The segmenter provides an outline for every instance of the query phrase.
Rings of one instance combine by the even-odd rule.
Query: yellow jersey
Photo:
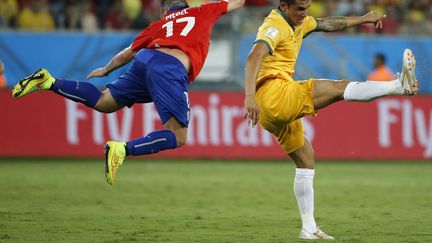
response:
[[[256,83],[258,86],[263,80],[279,78],[286,80],[293,80],[296,62],[303,38],[305,37],[317,27],[317,22],[315,18],[308,16],[304,19],[301,25],[297,26],[290,25],[288,17],[278,8],[271,11],[271,12],[264,20],[258,31],[257,37],[254,43],[263,43],[267,45],[270,55],[263,58]]]

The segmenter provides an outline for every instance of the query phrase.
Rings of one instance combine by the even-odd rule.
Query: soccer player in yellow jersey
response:
[[[353,17],[341,17],[315,18],[308,16],[307,12],[312,3],[312,0],[280,0],[280,5],[267,16],[259,29],[256,40],[246,62],[245,73],[245,101],[246,117],[253,127],[259,122],[261,126],[273,134],[281,146],[296,164],[296,170],[294,184],[294,192],[300,212],[302,223],[302,227],[299,237],[303,239],[335,239],[318,228],[314,219],[314,192],[313,188],[314,168],[314,152],[312,146],[304,136],[302,124],[300,118],[309,115],[315,115],[318,110],[340,100],[365,102],[381,97],[391,95],[414,95],[418,93],[417,83],[414,72],[416,63],[415,58],[410,50],[404,50],[402,73],[397,79],[387,82],[350,82],[346,80],[318,80],[294,81],[293,78],[296,61],[303,39],[312,32],[321,31],[329,32],[341,30],[364,23],[374,23],[377,28],[382,26],[381,20],[386,16],[371,12],[363,16]]]

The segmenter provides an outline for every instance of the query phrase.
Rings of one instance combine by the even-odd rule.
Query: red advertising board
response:
[[[0,91],[0,157],[103,157],[103,145],[107,139],[124,141],[143,136],[153,130],[161,127],[158,116],[152,104],[138,104],[113,114],[101,114],[82,105],[69,101],[50,92],[30,95],[18,100],[13,100],[10,95],[10,91]],[[432,97],[420,96],[418,97],[391,97],[368,103],[350,103],[342,101],[319,112],[319,116],[303,119],[306,135],[314,146],[317,157],[321,159],[427,159],[432,157]],[[166,157],[185,158],[281,158],[287,157],[269,134],[260,128],[249,128],[243,117],[243,95],[239,92],[200,92],[194,91],[190,93],[191,107],[191,120],[187,145],[179,149],[161,152],[158,156]]]

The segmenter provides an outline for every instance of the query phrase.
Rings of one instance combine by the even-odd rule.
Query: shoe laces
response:
[[[320,229],[325,228],[322,226],[317,226],[317,232],[316,230],[315,234],[320,235],[326,237],[330,237],[330,236]]]

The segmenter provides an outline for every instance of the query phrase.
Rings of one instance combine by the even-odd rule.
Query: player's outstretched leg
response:
[[[402,71],[398,78],[392,81],[382,82],[375,81],[357,82],[326,80],[316,80],[314,84],[314,106],[316,110],[321,109],[337,101],[344,100],[358,102],[368,102],[381,97],[393,95],[416,95],[418,92],[418,83],[415,74],[416,60],[411,50],[407,49],[404,51],[403,58]]]
[[[60,95],[66,98],[83,104],[91,108],[93,108],[102,112],[111,112],[122,107],[123,106],[113,105],[110,103],[115,103],[113,100],[107,104],[99,104],[103,109],[99,109],[96,105],[103,94],[96,86],[88,82],[81,82],[73,80],[67,80],[55,78],[45,69],[40,69],[33,74],[23,79],[13,88],[12,95],[15,98],[20,98],[31,93],[46,90],[51,90]]]
[[[410,96],[418,94],[418,83],[415,74],[416,60],[411,50],[407,49],[404,52],[403,57],[402,72],[396,80],[388,82],[376,82],[372,81],[362,82],[352,82],[348,84],[345,90],[344,95],[344,99],[348,101],[369,101],[381,97],[391,95],[408,95]]]

